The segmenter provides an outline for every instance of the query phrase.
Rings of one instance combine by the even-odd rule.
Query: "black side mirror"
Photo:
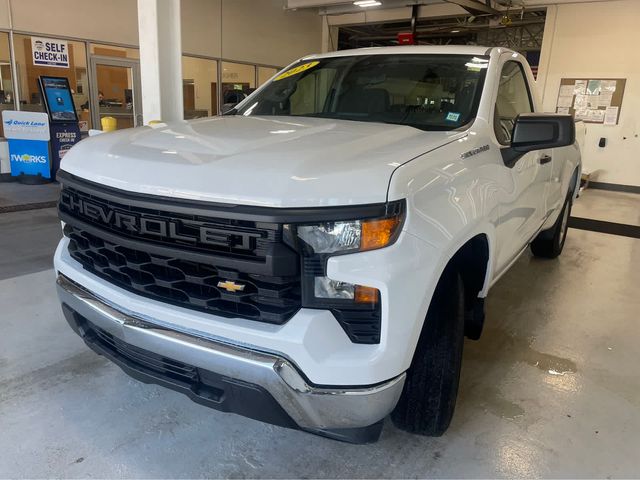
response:
[[[575,141],[575,121],[571,115],[555,114],[521,114],[516,119],[513,130],[511,148],[519,153],[524,153],[535,150],[554,148],[572,145]]]
[[[516,118],[513,129],[511,145],[506,148],[500,149],[505,165],[511,168],[521,156],[530,151],[562,147],[574,144],[575,140],[575,120],[571,115],[557,114],[521,114]]]

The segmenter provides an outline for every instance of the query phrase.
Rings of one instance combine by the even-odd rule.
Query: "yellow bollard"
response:
[[[108,132],[115,131],[117,127],[117,120],[113,117],[107,116],[101,118],[101,123],[102,129],[104,132]]]

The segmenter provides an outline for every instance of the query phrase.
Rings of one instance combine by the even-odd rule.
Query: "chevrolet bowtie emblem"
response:
[[[229,292],[234,292],[232,293],[244,291],[245,285],[240,284],[236,284],[236,283],[232,281],[227,280],[223,282],[222,281],[218,282],[217,286],[218,288],[222,288],[228,291]]]

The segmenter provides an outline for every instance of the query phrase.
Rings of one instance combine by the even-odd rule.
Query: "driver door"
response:
[[[500,196],[499,216],[496,228],[498,246],[497,255],[497,267],[498,273],[507,268],[524,247],[531,241],[543,223],[546,213],[546,200],[548,185],[551,178],[551,151],[539,150],[524,154],[514,162],[508,162],[501,166],[505,187]],[[516,118],[520,114],[534,112],[534,104],[524,66],[509,54],[504,57],[499,80],[499,85],[494,110],[494,129],[497,145],[501,150],[509,147]]]

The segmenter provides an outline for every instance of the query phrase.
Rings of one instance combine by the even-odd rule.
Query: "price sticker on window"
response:
[[[274,80],[275,81],[281,80],[301,73],[312,68],[316,66],[321,62],[318,61],[314,61],[312,62],[308,62],[293,68],[277,76]]]

